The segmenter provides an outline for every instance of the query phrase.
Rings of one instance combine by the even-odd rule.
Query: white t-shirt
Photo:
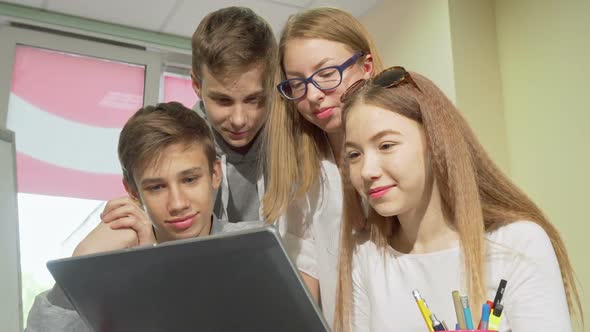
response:
[[[460,248],[425,254],[402,254],[388,247],[383,255],[373,242],[363,239],[353,257],[353,311],[351,319],[354,331],[405,331],[428,331],[411,292],[415,289],[419,290],[431,310],[440,321],[445,321],[450,329],[455,327],[456,317],[451,292],[458,289],[462,295],[466,295]],[[504,306],[500,331],[526,332],[551,331],[569,332],[572,328],[562,280],[556,256],[548,236],[539,225],[531,222],[516,222],[503,227],[487,235],[486,274],[486,287],[489,300],[493,300],[500,279],[507,279],[507,285],[502,302]],[[479,317],[482,303],[470,303],[471,310]],[[479,322],[474,322],[475,328]]]
[[[290,206],[284,214],[278,220],[277,225],[289,255],[299,270],[319,280],[322,312],[327,323],[332,326],[334,317],[337,277],[338,273],[337,269],[338,251],[342,210],[342,193],[340,173],[335,163],[330,160],[323,160],[322,165],[322,182],[316,184],[306,195]]]

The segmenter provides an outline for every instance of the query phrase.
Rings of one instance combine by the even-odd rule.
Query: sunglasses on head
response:
[[[412,78],[409,72],[404,69],[406,68],[399,66],[395,66],[386,69],[371,79],[370,80],[362,79],[357,81],[350,86],[341,97],[341,102],[344,102],[349,99],[359,91],[369,81],[372,85],[383,88],[392,88],[397,86],[404,82],[407,82],[413,85],[416,89],[421,90]]]

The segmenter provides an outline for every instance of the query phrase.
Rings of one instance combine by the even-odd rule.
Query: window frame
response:
[[[2,250],[0,250],[0,270],[3,276],[0,283],[0,293],[4,295],[0,300],[0,319],[3,328],[13,331],[22,331],[23,327],[22,306],[22,290],[20,264],[20,249],[17,194],[16,173],[16,150],[13,132],[7,129],[0,128],[0,172],[2,180],[0,184],[0,240],[2,244]],[[5,144],[9,145],[7,149],[3,149]]]

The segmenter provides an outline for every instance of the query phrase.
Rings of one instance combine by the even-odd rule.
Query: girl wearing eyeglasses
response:
[[[469,297],[475,328],[485,300],[493,300],[501,279],[507,280],[501,303],[503,307],[499,331],[572,331],[571,317],[582,312],[571,265],[563,242],[558,232],[533,202],[504,175],[490,159],[459,112],[434,84],[421,76],[395,66],[367,81],[357,83],[343,96],[345,137],[344,163],[342,167],[344,183],[344,209],[335,331],[426,331],[434,327],[426,327],[411,290],[418,289],[439,321],[446,321],[450,330],[454,329],[457,318],[451,294],[454,289]],[[362,211],[363,201],[368,207],[368,214]]]
[[[341,119],[341,95],[351,84],[362,78],[369,78],[375,70],[381,70],[381,64],[375,48],[367,33],[358,20],[348,13],[333,8],[319,8],[303,12],[291,17],[283,30],[279,45],[282,81],[276,88],[283,97],[284,107],[275,107],[271,110],[266,126],[266,170],[267,174],[266,191],[263,200],[263,212],[266,220],[274,221],[280,218],[288,219],[288,223],[279,223],[305,228],[306,241],[299,241],[298,255],[295,263],[301,271],[308,287],[314,296],[321,299],[322,309],[328,323],[333,321],[337,275],[337,264],[342,202],[341,180],[338,168],[343,134]]]

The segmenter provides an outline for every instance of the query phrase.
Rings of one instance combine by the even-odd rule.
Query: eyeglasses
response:
[[[332,90],[337,88],[341,84],[343,71],[358,61],[365,53],[363,51],[359,51],[339,66],[331,66],[319,69],[307,78],[294,78],[285,80],[276,86],[282,96],[289,100],[297,100],[303,98],[307,92],[307,87],[310,82],[312,84],[317,88],[323,91]]]
[[[421,90],[415,82],[408,71],[406,71],[404,67],[399,66],[395,66],[384,70],[369,81],[372,85],[383,88],[390,88],[395,87],[404,82],[408,82],[421,92]],[[361,79],[352,84],[341,97],[341,102],[345,102],[358,92],[368,81],[364,79]]]

